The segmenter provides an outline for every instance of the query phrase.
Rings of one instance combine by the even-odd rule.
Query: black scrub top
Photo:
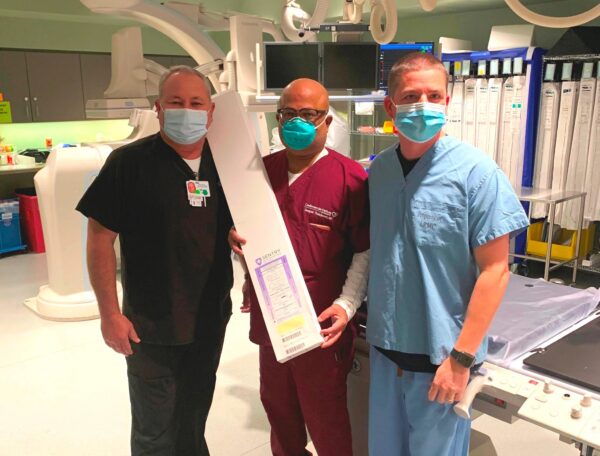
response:
[[[185,161],[156,134],[120,148],[112,152],[99,174],[79,202],[77,210],[109,229],[119,234],[121,250],[121,276],[124,290],[123,312],[132,322],[142,342],[169,345],[187,344],[218,333],[231,314],[231,302],[229,294],[233,281],[230,253],[227,237],[232,221],[207,140],[203,149],[198,181],[208,181],[210,192],[206,207],[192,207],[188,202],[186,182],[196,177]]]

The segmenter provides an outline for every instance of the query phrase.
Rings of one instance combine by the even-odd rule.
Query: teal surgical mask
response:
[[[204,110],[182,109],[183,108],[173,109],[163,109],[164,115],[164,120],[163,131],[171,140],[178,144],[187,145],[195,143],[207,134],[208,111]]]
[[[445,124],[446,120],[446,105],[426,102],[420,102],[411,104],[395,105],[396,111],[394,122],[396,128],[402,136],[411,141],[417,143],[423,143],[432,139],[442,128]]]
[[[316,126],[310,122],[300,117],[295,117],[285,122],[281,129],[281,133],[282,139],[285,145],[294,150],[303,150],[309,147],[312,143],[316,135],[316,130],[325,122],[325,118]]]

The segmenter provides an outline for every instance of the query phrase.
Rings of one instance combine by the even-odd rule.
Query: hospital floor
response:
[[[103,344],[99,329],[99,320],[76,322],[55,322],[40,319],[21,303],[37,293],[39,286],[48,282],[45,254],[22,254],[0,258],[0,456],[124,456],[129,454],[128,446],[130,419],[125,364],[122,358]],[[270,456],[268,423],[259,399],[258,386],[258,349],[248,341],[248,315],[239,313],[240,291],[233,292],[234,312],[227,333],[213,405],[207,424],[207,439],[213,456]],[[492,439],[471,454],[479,456],[566,456],[579,454],[575,448],[559,441],[557,435],[520,420],[511,426],[484,415],[474,421],[473,428]]]

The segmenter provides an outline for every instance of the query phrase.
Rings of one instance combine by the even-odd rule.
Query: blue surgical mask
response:
[[[281,134],[284,144],[294,150],[303,150],[309,147],[312,143],[316,135],[316,130],[324,123],[325,118],[320,124],[316,126],[310,122],[300,117],[295,117],[285,122],[281,129]]]
[[[417,143],[423,143],[432,139],[442,128],[446,121],[446,105],[426,102],[420,102],[411,104],[395,105],[396,113],[394,123],[400,134],[410,141]]]
[[[173,141],[178,144],[188,145],[196,142],[206,135],[207,131],[208,112],[205,110],[181,109],[163,109],[164,115],[164,122],[163,129],[165,134]]]

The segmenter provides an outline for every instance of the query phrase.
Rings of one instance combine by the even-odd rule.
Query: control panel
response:
[[[480,392],[492,399],[498,405],[505,403],[512,405],[508,409],[509,413],[592,447],[600,450],[600,401],[588,393],[583,394],[572,391],[555,384],[549,379],[541,380],[488,363],[484,363],[483,375],[474,378],[468,386],[461,401],[455,405],[454,409],[457,414],[466,418],[470,417],[472,403],[476,395]],[[489,407],[484,412],[494,415]]]
[[[527,399],[518,412],[519,416],[548,429],[558,432],[575,440],[596,448],[600,448],[600,401],[593,398],[588,394],[578,394],[555,385],[549,379],[544,382],[540,382],[532,395]]]

